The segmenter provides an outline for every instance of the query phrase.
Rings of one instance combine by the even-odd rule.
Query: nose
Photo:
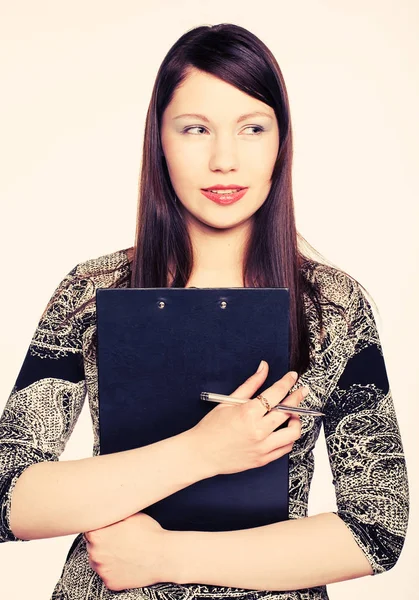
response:
[[[236,140],[230,136],[224,135],[226,136],[214,136],[210,157],[209,166],[212,171],[228,172],[237,169],[239,165],[239,160]]]

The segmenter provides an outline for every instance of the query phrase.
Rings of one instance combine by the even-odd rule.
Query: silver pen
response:
[[[220,394],[208,392],[201,392],[200,396],[201,400],[220,403],[224,403],[233,405],[242,404],[247,402],[250,400],[237,398]],[[295,413],[303,415],[320,416],[325,416],[322,412],[312,409],[296,407],[290,407],[279,404],[275,406],[270,410],[279,410],[291,413]]]

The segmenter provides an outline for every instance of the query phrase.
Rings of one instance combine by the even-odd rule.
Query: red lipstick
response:
[[[234,184],[224,185],[220,184],[216,184],[207,188],[202,188],[206,191],[211,190],[221,190],[236,189],[240,189],[238,190],[244,189],[244,186],[242,186]]]
[[[206,197],[220,205],[228,205],[238,201],[242,198],[247,191],[248,188],[244,188],[240,186],[232,184],[225,186],[218,184],[209,188],[200,190]],[[227,192],[223,195],[222,190],[230,190],[232,189],[239,190],[236,192]],[[220,192],[218,193],[210,191],[208,190],[220,190]]]

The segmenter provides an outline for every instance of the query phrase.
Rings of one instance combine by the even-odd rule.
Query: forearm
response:
[[[373,574],[372,569],[343,521],[332,512],[305,518],[286,521],[252,529],[223,532],[167,532],[167,564],[171,565],[170,580],[180,583],[198,583],[261,590],[284,591],[311,587]]]
[[[141,448],[77,460],[37,463],[27,468],[18,479],[12,494],[10,522],[13,533],[21,539],[36,539],[67,535],[104,527],[138,512],[157,501],[210,475],[191,447],[190,431]]]

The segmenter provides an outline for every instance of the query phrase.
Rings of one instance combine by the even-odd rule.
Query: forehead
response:
[[[185,79],[175,91],[172,99],[166,109],[167,115],[172,118],[183,113],[204,113],[209,119],[221,116],[230,116],[234,118],[239,115],[246,112],[262,111],[274,116],[274,110],[266,104],[213,75],[196,69],[190,69]]]

